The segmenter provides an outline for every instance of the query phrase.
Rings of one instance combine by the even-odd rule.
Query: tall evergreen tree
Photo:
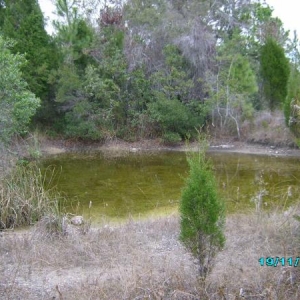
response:
[[[48,82],[49,76],[51,69],[55,68],[57,64],[57,52],[51,38],[46,32],[43,15],[40,8],[37,0],[25,0],[21,1],[7,0],[2,0],[3,5],[0,11],[3,16],[2,25],[0,21],[2,35],[3,33],[4,37],[15,39],[16,43],[12,50],[14,54],[20,53],[25,55],[27,62],[22,68],[23,77],[26,81],[30,90],[42,100],[42,110],[44,110],[44,117],[49,111],[49,107],[51,96],[51,87]],[[40,110],[40,117],[43,113]]]
[[[268,38],[263,46],[262,46],[260,55],[261,71],[262,76],[263,80],[263,86],[264,94],[271,110],[272,110],[279,106],[284,102],[287,95],[287,89],[289,76],[290,72],[289,61],[286,57],[283,49],[273,38]]]
[[[200,148],[198,153],[190,153],[187,157],[190,169],[188,178],[183,189],[179,206],[180,216],[180,240],[188,250],[192,253],[199,263],[199,275],[204,280],[213,266],[213,259],[218,251],[222,249],[225,243],[224,229],[225,217],[225,210],[224,203],[218,195],[216,181],[212,172],[212,167],[209,161],[205,158],[206,142],[201,141]]]

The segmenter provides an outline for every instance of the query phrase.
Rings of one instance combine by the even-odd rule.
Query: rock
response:
[[[234,148],[234,145],[221,145],[220,147],[223,149],[229,149]]]
[[[72,217],[70,221],[71,221],[71,224],[78,226],[82,225],[84,222],[83,216],[75,216],[73,217]]]

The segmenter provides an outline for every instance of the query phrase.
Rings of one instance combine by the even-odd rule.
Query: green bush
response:
[[[292,70],[289,78],[288,87],[288,92],[284,105],[284,110],[286,125],[290,127],[291,130],[296,137],[300,137],[300,119],[299,106],[300,100],[299,102],[300,96],[300,73],[296,66],[294,66]]]
[[[68,137],[95,140],[102,140],[104,137],[103,131],[108,131],[111,126],[111,119],[112,117],[110,109],[101,109],[92,103],[87,100],[84,100],[77,102],[72,111],[66,113],[65,120],[66,124],[65,129],[65,133]]]
[[[181,141],[182,140],[179,134],[178,133],[168,132],[163,135],[163,139],[164,143],[169,144],[175,144]]]
[[[212,170],[211,163],[205,159],[205,148],[202,142],[202,149],[197,153],[190,153],[187,158],[190,169],[189,174],[182,192],[180,204],[180,215],[181,219],[180,228],[180,238],[182,242],[186,247],[197,258],[199,265],[199,273],[200,277],[205,278],[212,266],[212,261],[217,251],[223,247],[225,242],[225,238],[223,233],[223,229],[225,218],[224,204],[218,195],[216,182]]]
[[[163,133],[177,133],[181,138],[185,138],[188,133],[192,131],[195,131],[195,127],[197,127],[198,123],[196,118],[183,103],[176,99],[167,99],[162,96],[157,101],[150,104],[148,106],[150,117],[160,125]]]
[[[65,131],[67,137],[76,138],[80,138],[89,140],[101,140],[102,138],[101,132],[94,122],[90,122],[89,120],[77,120],[77,122],[73,120],[73,121],[68,124]],[[67,120],[71,120],[70,116],[67,116]]]
[[[25,57],[19,54],[14,55],[10,50],[15,44],[10,40],[4,40],[0,33],[0,108],[1,112],[0,117],[0,127],[1,131],[0,140],[5,141],[9,141],[14,134],[23,134],[27,133],[29,122],[30,124],[31,119],[40,105],[40,99],[36,98],[34,94],[28,90],[28,86],[22,76],[21,68],[26,62]]]

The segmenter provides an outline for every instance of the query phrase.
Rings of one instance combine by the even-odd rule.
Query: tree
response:
[[[43,122],[52,117],[54,108],[53,93],[53,87],[49,82],[50,72],[57,67],[58,59],[57,50],[51,38],[46,32],[43,15],[37,0],[26,0],[22,1],[0,0],[0,19],[2,14],[4,20],[0,21],[1,31],[4,37],[14,39],[16,43],[10,50],[15,54],[19,53],[23,54],[28,62],[22,66],[22,75],[24,79],[28,84],[28,89],[42,100],[40,108],[38,112],[38,120]],[[1,2],[5,4],[1,10]]]
[[[83,112],[83,108],[87,109],[91,106],[79,102],[86,101],[87,96],[83,86],[85,78],[86,67],[93,61],[89,53],[90,48],[94,35],[93,30],[84,18],[80,8],[80,2],[75,0],[55,0],[57,19],[53,24],[56,30],[55,41],[59,49],[61,56],[61,63],[54,74],[52,79],[55,84],[55,99],[60,115],[60,119],[59,130],[63,129],[64,132],[71,136],[82,137],[87,130],[82,129],[89,126],[79,126],[81,116],[86,116],[89,112]],[[78,103],[78,109],[74,108]],[[95,139],[95,133],[91,134]],[[66,128],[69,124],[71,128]],[[88,131],[91,132],[90,128]]]
[[[65,74],[60,73],[59,87],[57,95],[60,102],[65,102],[66,112],[66,133],[71,136],[92,139],[97,139],[108,138],[114,125],[124,125],[126,117],[126,101],[123,101],[125,84],[128,82],[126,61],[123,52],[123,46],[124,34],[122,28],[122,15],[120,11],[113,7],[105,7],[101,12],[99,22],[99,29],[93,37],[93,43],[85,44],[84,36],[82,33],[87,27],[78,19],[76,7],[69,7],[64,9],[65,26],[62,22],[59,27],[59,36],[61,32],[62,46],[66,55],[65,68],[67,67]],[[78,59],[79,54],[83,52],[85,49],[89,56],[84,59]],[[71,83],[68,74],[70,70],[74,70]],[[84,46],[89,48],[79,50],[79,48]],[[64,0],[59,2],[72,2]],[[102,133],[107,132],[107,137]],[[79,43],[81,39],[84,43]]]
[[[56,40],[63,54],[63,62],[66,64],[71,64],[75,63],[79,70],[83,72],[88,63],[88,57],[85,51],[91,44],[93,37],[93,31],[91,27],[87,23],[83,16],[80,12],[79,6],[79,2],[75,0],[56,0],[55,3],[56,8],[56,12],[58,19],[52,23],[57,31]]]
[[[267,100],[270,109],[273,110],[278,107],[284,102],[287,95],[287,90],[288,82],[290,71],[289,61],[286,57],[283,49],[273,38],[268,38],[263,46],[262,46],[260,55],[261,71],[262,76],[263,80],[263,88],[264,94]]]
[[[15,134],[25,134],[31,118],[35,113],[40,104],[40,100],[36,98],[34,94],[28,90],[28,86],[22,77],[22,74],[20,70],[25,61],[24,56],[19,54],[13,55],[9,48],[12,48],[14,44],[11,40],[4,40],[0,34],[0,70],[1,68],[0,77],[0,109],[1,113],[0,118],[0,139],[7,141]]]
[[[4,0],[0,0],[0,29],[3,25],[4,17],[5,8],[5,5]]]
[[[291,131],[295,134],[296,137],[300,138],[300,75],[299,68],[300,62],[299,41],[296,32],[294,32],[294,38],[290,46],[291,70],[289,78],[287,92],[287,96],[284,103],[284,110],[286,125],[290,127]]]
[[[199,127],[203,125],[206,114],[205,106],[201,104],[201,107],[197,105],[201,101],[196,102],[195,100],[190,98],[189,92],[193,87],[194,83],[189,77],[189,75],[186,71],[187,62],[181,54],[179,48],[173,45],[166,45],[163,51],[165,60],[164,65],[156,72],[152,74],[151,79],[154,98],[152,102],[148,104],[148,110],[152,119],[158,122],[164,136],[172,139],[179,141],[184,138],[195,133],[195,127]]]
[[[225,242],[225,238],[223,232],[223,228],[225,219],[224,210],[224,205],[219,196],[217,191],[217,187],[210,162],[205,159],[205,151],[206,145],[202,141],[202,147],[198,153],[190,153],[188,157],[189,170],[189,174],[182,192],[179,210],[180,210],[180,239],[187,248],[197,258],[199,265],[199,275],[204,279],[212,267],[213,259],[219,249],[223,247]]]
[[[212,111],[213,123],[218,121],[221,129],[226,128],[226,129],[230,128],[230,121],[235,125],[237,136],[240,140],[241,135],[240,130],[240,124],[243,119],[251,118],[254,110],[251,101],[251,97],[258,91],[256,77],[251,67],[248,57],[241,54],[245,41],[244,37],[239,34],[239,32],[234,32],[231,37],[218,46],[217,51],[218,55],[216,60],[217,60],[218,69],[217,74],[210,74],[210,79],[207,78],[207,84],[212,101],[213,113]]]

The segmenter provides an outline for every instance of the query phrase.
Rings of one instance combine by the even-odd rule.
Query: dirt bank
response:
[[[41,145],[41,150],[44,155],[54,155],[67,152],[76,152],[80,151],[84,152],[105,151],[123,151],[127,152],[150,151],[159,151],[163,150],[178,151],[185,151],[189,149],[197,150],[197,142],[191,143],[188,148],[184,143],[171,146],[165,145],[158,139],[146,140],[130,143],[117,139],[103,143],[97,142],[85,142],[65,140],[56,140],[44,139]],[[223,141],[214,140],[210,142],[209,151],[219,151],[237,153],[282,156],[300,156],[300,150],[294,147],[284,146],[272,146],[254,143],[221,140]]]

